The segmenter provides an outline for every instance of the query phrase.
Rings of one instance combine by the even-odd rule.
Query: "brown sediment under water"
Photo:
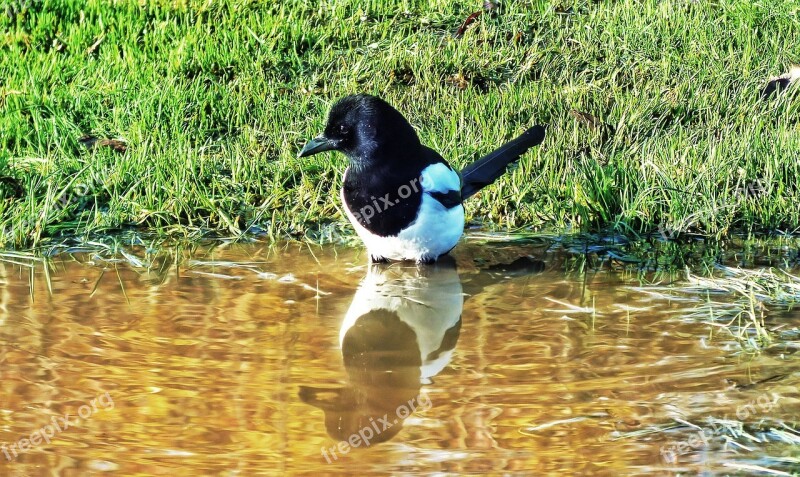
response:
[[[229,244],[148,250],[144,246],[59,253],[45,261],[6,257],[0,268],[0,475],[227,475],[338,474],[635,475],[693,473],[722,474],[800,470],[800,394],[800,311],[788,302],[741,301],[749,295],[687,287],[687,273],[646,270],[599,246],[569,246],[557,240],[504,241],[472,234],[453,251],[454,260],[427,267],[402,264],[368,266],[363,250],[339,245],[316,246],[298,242]],[[743,252],[725,251],[718,264],[760,266]],[[770,338],[757,337],[747,321],[759,319]]]

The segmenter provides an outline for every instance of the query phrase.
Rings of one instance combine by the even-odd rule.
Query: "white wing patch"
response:
[[[453,190],[461,190],[461,184],[460,175],[443,163],[437,163],[427,167],[422,171],[421,178],[421,183],[423,192],[439,192],[446,193]]]

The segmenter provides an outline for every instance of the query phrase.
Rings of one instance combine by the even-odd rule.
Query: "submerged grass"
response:
[[[699,276],[687,270],[684,277],[669,286],[647,286],[636,289],[668,299],[680,299],[686,297],[698,302],[694,312],[685,316],[688,321],[707,321],[716,328],[728,332],[741,343],[746,350],[755,352],[771,346],[775,335],[781,336],[776,345],[795,347],[797,328],[785,330],[779,320],[768,320],[769,310],[774,307],[780,310],[790,310],[800,302],[800,278],[785,271],[768,268],[753,270],[717,265],[716,269],[704,276]]]
[[[319,132],[332,100],[359,91],[381,95],[402,110],[418,130],[423,141],[460,167],[535,123],[548,124],[548,138],[509,175],[467,203],[468,218],[499,227],[549,227],[582,231],[613,230],[628,235],[667,231],[670,236],[691,232],[720,238],[735,230],[796,232],[800,222],[799,94],[796,87],[765,101],[759,96],[766,80],[800,61],[789,43],[800,36],[800,5],[796,2],[643,1],[505,2],[497,15],[484,14],[457,39],[452,34],[482,2],[401,1],[147,1],[4,0],[5,14],[0,14],[0,246],[31,246],[63,233],[91,236],[134,225],[146,227],[162,235],[197,237],[212,232],[237,236],[249,230],[267,231],[271,236],[302,235],[345,220],[337,196],[344,157],[325,154],[299,161],[295,156],[304,141]]]

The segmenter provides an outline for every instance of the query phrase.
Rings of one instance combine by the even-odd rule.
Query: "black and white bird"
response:
[[[401,266],[381,264],[371,265],[366,276],[361,282],[341,325],[340,332],[340,344],[343,350],[347,349],[348,338],[363,323],[374,319],[383,320],[385,327],[390,320],[401,323],[413,332],[413,345],[407,345],[419,359],[418,379],[421,384],[430,384],[432,378],[444,369],[450,361],[460,332],[464,297],[463,290],[454,259],[448,257],[439,261],[432,267]],[[396,333],[393,338],[384,338],[368,347],[380,357],[379,348],[389,349],[400,334]]]
[[[465,298],[454,260],[446,257],[430,267],[404,266],[397,264],[372,264],[357,290],[341,325],[339,339],[343,363],[348,376],[346,386],[301,386],[299,396],[303,402],[324,410],[326,430],[336,440],[345,440],[385,416],[395,416],[393,424],[372,437],[366,446],[388,440],[401,431],[405,418],[396,414],[402,408],[427,410],[432,404],[426,393],[421,393],[422,386],[432,384],[433,378],[449,365],[461,331],[461,316]]]
[[[349,166],[345,172],[341,194],[347,216],[363,241],[373,262],[413,260],[419,262],[431,262],[452,250],[464,231],[464,211],[462,202],[501,176],[506,168],[530,148],[541,143],[545,135],[544,126],[534,126],[515,139],[466,167],[459,174],[436,151],[422,145],[413,127],[396,109],[378,97],[361,94],[343,97],[331,109],[323,134],[309,141],[298,155],[304,157],[328,150],[340,151],[349,158]]]

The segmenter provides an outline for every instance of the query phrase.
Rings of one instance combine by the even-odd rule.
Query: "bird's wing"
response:
[[[439,161],[433,162],[422,170],[420,181],[422,192],[427,194],[441,203],[445,208],[449,209],[461,204],[461,177],[444,159],[432,150],[428,149]]]

